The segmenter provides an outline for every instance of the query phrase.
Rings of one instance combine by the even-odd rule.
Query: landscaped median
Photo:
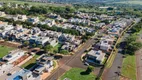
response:
[[[88,74],[85,74],[85,70],[83,69],[77,68],[73,68],[68,71],[62,76],[61,77],[59,80],[66,80],[64,79],[71,80],[93,80],[97,77],[92,73]]]
[[[111,53],[106,63],[106,67],[109,68],[111,67],[114,60],[118,52],[118,49],[115,47],[121,42],[123,35],[126,33],[124,32],[128,30],[135,24],[132,24],[130,25],[122,31],[120,35],[122,37],[119,37],[114,47],[114,49]]]

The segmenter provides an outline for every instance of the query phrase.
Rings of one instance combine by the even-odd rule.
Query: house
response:
[[[38,27],[33,27],[30,31],[31,34],[35,36],[36,36],[40,35],[41,31]]]
[[[71,44],[67,42],[66,43],[65,42],[61,48],[62,50],[73,51],[76,47],[76,45]]]
[[[19,15],[19,14],[15,17],[13,17],[14,21],[18,21],[16,20],[22,21],[26,21],[27,20],[27,16],[25,15]]]
[[[71,42],[75,40],[75,36],[67,34],[63,34],[57,39],[62,43],[67,42],[65,41]]]
[[[0,72],[1,74],[0,75],[0,79],[5,80],[7,80],[10,76],[11,78],[11,75],[15,73],[17,71],[21,70],[21,68],[17,66],[13,66],[12,64],[6,64],[8,63],[4,64],[5,65],[1,68]],[[12,78],[11,80],[13,80]]]
[[[15,61],[23,56],[24,56],[25,52],[25,51],[17,49],[15,50],[10,51],[8,55],[4,56],[2,59],[8,63],[11,63]]]
[[[34,44],[35,42],[35,45],[38,38],[38,36],[31,36],[29,40],[30,45],[31,44]]]
[[[100,41],[99,45],[101,50],[108,51],[110,51],[112,49],[113,41],[115,40],[111,39],[104,39],[100,40]]]
[[[94,25],[96,26],[96,27],[100,29],[103,29],[105,27],[105,23],[98,23]]]
[[[1,30],[5,31],[9,31],[15,28],[14,27],[13,25],[1,24],[0,27]]]
[[[34,73],[26,69],[19,69],[21,70],[17,71],[6,79],[7,80],[41,80],[41,79],[40,75],[32,74]]]
[[[74,40],[72,43],[77,46],[79,46],[81,44],[82,40]]]
[[[35,18],[28,18],[28,22],[32,22],[30,23],[34,24],[39,22],[39,18],[37,17],[33,17]]]
[[[58,44],[58,40],[55,38],[49,38],[51,39],[47,42],[52,46],[54,47]]]
[[[14,65],[7,63],[0,63],[0,76],[1,76],[5,74],[6,73],[11,70]],[[0,78],[1,78],[2,77],[0,77]]]
[[[0,10],[0,17],[5,17],[6,16],[5,12],[1,12]]]
[[[43,46],[49,41],[49,37],[38,37],[36,41],[36,44],[40,45],[44,45]]]
[[[49,26],[50,27],[51,27],[56,24],[55,21],[56,20],[51,20],[47,19],[43,22],[41,22],[39,23],[43,25],[44,24],[45,24]]]
[[[116,27],[113,26],[112,28],[108,30],[108,34],[116,36],[119,36],[122,29],[123,28],[118,27],[114,26]]]
[[[0,29],[3,27],[8,25],[8,22],[6,22],[0,21]]]
[[[47,30],[44,32],[47,33],[47,36],[53,38],[53,37],[58,38],[62,35],[62,33],[53,31]]]
[[[47,72],[51,72],[53,69],[53,57],[50,57],[46,55],[42,55],[37,61],[37,66],[34,70],[33,72],[36,74],[42,75],[42,73]]]
[[[48,15],[49,18],[56,19],[61,18],[60,15],[59,15],[52,13]]]
[[[26,35],[28,33],[29,33],[30,30],[25,28],[16,28],[13,30],[9,30],[11,31],[7,32],[6,36],[10,39],[13,40],[17,40],[21,38],[19,37]]]
[[[87,57],[86,60],[88,63],[97,64],[103,64],[103,62],[105,58],[105,53],[104,53],[100,50],[91,50],[91,52],[90,50],[86,56]]]
[[[90,20],[84,19],[74,18],[72,18],[68,20],[68,22],[72,23],[81,24],[79,23],[83,24],[90,25]]]

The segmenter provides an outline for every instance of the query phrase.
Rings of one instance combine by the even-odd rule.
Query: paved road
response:
[[[112,65],[112,66],[105,75],[104,78],[106,80],[119,80],[119,77],[117,73],[115,72],[121,72],[121,69],[118,67],[122,67],[123,57],[122,51],[125,45],[126,44],[122,43],[120,46],[120,49],[119,47],[118,52],[116,56]],[[123,42],[125,38],[130,35],[126,34],[125,34],[121,42]]]
[[[89,40],[76,52],[75,53],[73,56],[69,57],[64,57],[69,59],[66,60],[68,61],[62,61],[65,62],[61,65],[59,65],[59,68],[54,71],[46,80],[57,80],[62,74],[63,76],[63,72],[64,73],[73,67],[86,68],[85,64],[84,66],[80,58],[82,54],[83,52],[84,54],[84,51],[88,48],[94,43],[94,39],[91,39]]]

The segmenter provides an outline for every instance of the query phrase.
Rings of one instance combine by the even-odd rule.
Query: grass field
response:
[[[28,3],[29,5],[40,6],[66,6],[62,4],[58,4],[46,3],[34,2],[29,2],[17,0],[0,0],[0,2],[10,3],[8,2],[12,3],[23,4]]]
[[[115,3],[126,4],[133,4],[138,5],[142,5],[142,1],[119,1],[121,2],[117,2]]]
[[[40,57],[38,56],[40,55],[35,55],[34,57],[21,66],[22,68],[29,69],[32,67],[36,64],[36,58]]]
[[[69,80],[95,80],[96,77],[93,73],[89,74],[80,74],[83,73],[85,70],[78,68],[72,68],[72,69],[66,72],[60,79],[60,80],[64,80],[66,78]]]
[[[135,56],[126,56],[128,57],[124,58],[122,66],[122,73],[120,73],[124,76],[133,80],[136,80],[136,61]]]
[[[14,48],[7,47],[5,46],[1,46],[0,44],[0,58],[1,58],[8,54],[9,52],[10,51],[14,49]]]

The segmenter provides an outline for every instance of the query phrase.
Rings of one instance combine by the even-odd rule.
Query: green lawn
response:
[[[10,51],[14,49],[10,47],[2,46],[0,44],[0,58],[1,58],[8,54],[9,52]]]
[[[59,52],[60,48],[61,48],[61,44],[57,44],[54,48],[53,46],[53,51],[55,51]]]
[[[126,56],[128,57],[124,58],[122,66],[122,73],[120,73],[124,76],[133,80],[136,80],[136,61],[135,56]]]
[[[72,69],[66,72],[60,79],[61,80],[65,80],[63,79],[67,78],[71,80],[95,80],[96,77],[93,73],[89,74],[82,74],[86,71],[85,70],[78,68],[72,68]]]
[[[35,65],[36,63],[36,58],[40,57],[38,56],[40,55],[36,55],[28,61],[20,67],[23,67],[21,68],[29,69]]]

